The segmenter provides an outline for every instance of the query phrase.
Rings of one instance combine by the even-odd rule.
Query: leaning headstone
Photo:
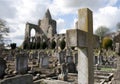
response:
[[[80,9],[78,12],[78,29],[75,29],[67,30],[67,46],[73,47],[77,47],[78,49],[78,84],[94,84],[94,75],[93,71],[94,73],[93,64],[93,45],[92,47],[93,43],[93,24],[92,11],[87,8],[82,8],[84,9]]]
[[[7,69],[6,62],[3,58],[2,58],[0,56],[0,78],[4,76],[5,72],[6,67]]]
[[[15,60],[16,64],[15,62],[16,72],[22,74],[23,74],[27,72],[28,68],[28,55],[25,53],[20,53],[16,55],[16,59]]]

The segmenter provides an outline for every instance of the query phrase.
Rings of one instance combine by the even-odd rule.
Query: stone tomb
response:
[[[23,74],[27,72],[28,68],[28,55],[24,53],[21,53],[16,55],[16,58],[15,63],[16,61],[15,65],[17,73]]]
[[[82,8],[84,9],[80,9],[78,12],[78,29],[75,29],[67,30],[67,46],[70,47],[77,47],[78,49],[78,68],[77,66],[78,70],[78,84],[94,84],[94,76],[93,61],[93,47],[95,47],[91,45],[93,45],[93,22],[92,11],[87,8]]]
[[[0,78],[3,77],[4,73],[5,75],[5,69],[7,68],[6,63],[6,61],[2,58],[0,56]]]

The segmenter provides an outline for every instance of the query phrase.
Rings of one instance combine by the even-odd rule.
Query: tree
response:
[[[5,36],[7,36],[9,32],[9,27],[7,26],[7,22],[2,19],[0,19],[0,44],[3,44],[5,41]]]
[[[112,45],[113,41],[108,37],[104,37],[102,43],[102,47],[105,49],[112,48]]]
[[[16,47],[16,43],[12,43],[10,44],[11,48],[11,49],[15,49]]]
[[[104,26],[102,26],[98,27],[98,28],[95,32],[95,34],[102,38],[103,37],[109,32],[109,29],[108,28]]]
[[[119,28],[120,30],[120,22],[119,22],[116,24],[118,30]]]

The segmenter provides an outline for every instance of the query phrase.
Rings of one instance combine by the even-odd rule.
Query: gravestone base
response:
[[[58,80],[67,81],[67,74],[61,74],[58,76]]]

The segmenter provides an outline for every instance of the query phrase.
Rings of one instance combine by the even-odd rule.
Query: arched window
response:
[[[32,36],[33,37],[35,37],[35,33],[36,33],[34,28],[32,28],[30,32],[30,42],[34,41],[33,40]]]
[[[34,37],[36,32],[35,33],[35,29],[31,29],[31,37]]]

